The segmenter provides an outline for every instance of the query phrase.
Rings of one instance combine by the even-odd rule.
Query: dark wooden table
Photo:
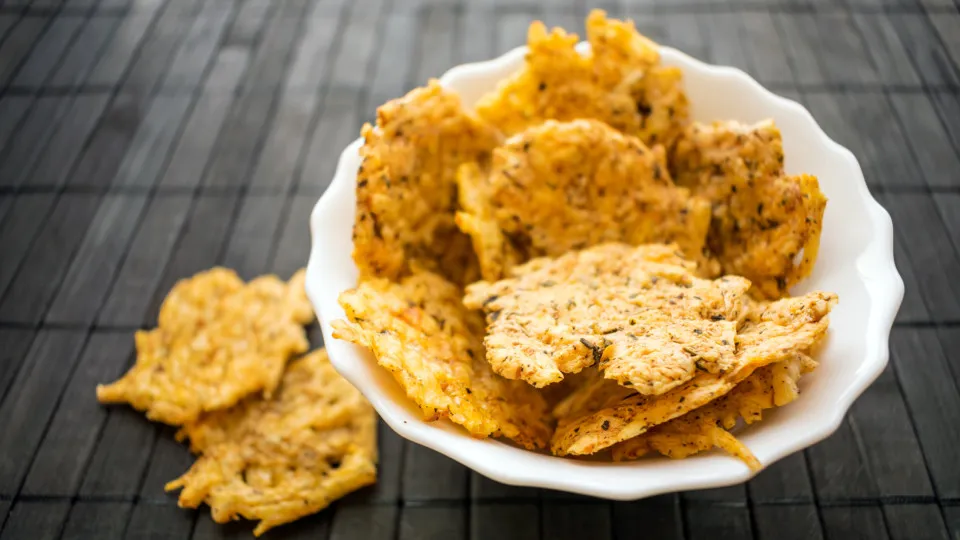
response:
[[[132,361],[132,330],[153,325],[159,302],[176,280],[219,263],[249,278],[269,271],[287,276],[305,263],[308,251],[307,215],[330,179],[339,153],[381,103],[461,62],[485,59],[520,44],[532,18],[578,29],[589,4],[575,0],[535,1],[279,0],[0,0],[0,528],[0,539],[249,537],[249,523],[217,526],[206,511],[182,511],[161,486],[190,466],[191,458],[166,429],[123,407],[103,408],[94,399],[94,384],[113,379]],[[619,503],[497,484],[381,428],[380,484],[268,537],[310,538],[679,539],[960,539],[960,14],[953,0],[605,0],[599,6],[634,18],[649,36],[711,62],[740,66],[777,92],[804,102],[832,136],[858,154],[871,188],[895,219],[897,263],[906,283],[906,297],[892,335],[892,365],[857,403],[837,434],[807,451],[787,458],[744,486]]]

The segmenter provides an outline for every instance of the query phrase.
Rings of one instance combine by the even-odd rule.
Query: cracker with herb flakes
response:
[[[363,159],[357,175],[357,210],[354,228],[354,258],[362,277],[381,277],[395,279],[410,272],[412,264],[440,272],[459,283],[477,278],[476,262],[469,241],[455,226],[454,217],[457,206],[456,169],[463,163],[485,159],[501,139],[497,131],[463,108],[458,95],[444,88],[435,80],[425,87],[419,88],[378,108],[376,126],[365,125],[362,130],[364,144],[359,151]]]
[[[729,432],[741,418],[747,425],[761,420],[763,411],[788,404],[798,396],[798,382],[802,374],[813,370],[816,364],[810,357],[798,352],[793,358],[772,364],[758,369],[728,393],[704,406],[675,419],[654,427],[645,433],[612,447],[612,455],[615,461],[636,459],[654,451],[675,459],[681,459],[717,447],[744,461],[751,469],[760,470],[761,464],[748,448]]]
[[[324,349],[319,349],[290,363],[273,398],[250,397],[231,409],[207,414],[183,427],[177,438],[190,438],[191,450],[201,455],[185,474],[165,486],[167,490],[182,489],[178,500],[181,507],[195,508],[204,503],[209,504],[214,522],[225,523],[241,517],[260,521],[254,531],[257,536],[274,527],[320,511],[337,499],[376,480],[376,415],[362,395],[335,371]]]
[[[650,429],[701,407],[729,392],[759,368],[793,358],[817,344],[826,333],[828,322],[827,315],[838,299],[833,293],[814,292],[806,295],[753,306],[737,336],[737,347],[734,367],[721,374],[701,373],[683,384],[659,396],[633,395],[614,405],[603,408],[578,418],[560,421],[551,441],[551,450],[558,455],[579,455],[595,453],[644,433]]]
[[[826,200],[815,177],[810,175],[787,176],[783,168],[784,157],[780,132],[770,120],[747,126],[736,122],[717,122],[708,125],[696,124],[689,127],[676,147],[672,163],[675,169],[677,183],[691,188],[693,192],[713,202],[713,219],[707,243],[725,272],[744,276],[753,281],[757,295],[771,300],[785,296],[788,290],[811,272],[817,255]]]
[[[334,336],[369,348],[381,366],[390,371],[409,397],[419,405],[426,421],[447,418],[478,437],[504,436],[529,449],[545,447],[550,435],[547,406],[542,396],[531,387],[521,382],[507,380],[494,374],[485,360],[482,341],[483,319],[478,313],[467,310],[461,302],[462,289],[438,275],[420,270],[397,283],[381,279],[362,282],[357,288],[341,294],[340,301],[350,321],[334,321]]]
[[[704,199],[691,197],[687,189],[675,187],[669,176],[662,146],[649,149],[636,138],[625,135],[596,120],[548,121],[510,138],[494,151],[490,175],[480,177],[487,182],[479,191],[490,199],[484,212],[467,212],[485,230],[497,227],[521,259],[557,255],[605,242],[627,243],[675,242],[689,258],[701,258],[710,222],[710,204]],[[509,272],[509,264],[490,263],[491,256],[480,250],[481,266],[488,261],[485,279],[499,279],[493,269],[501,267]],[[476,242],[491,236],[476,225],[468,230]]]
[[[592,10],[586,22],[587,39],[591,46],[590,52],[581,55],[576,49],[578,37],[558,28],[549,31],[539,20],[530,25],[527,41],[528,51],[523,69],[501,83],[495,91],[483,97],[477,104],[478,114],[509,136],[550,120],[567,121],[584,118],[601,121],[624,133],[639,137],[644,143],[671,146],[688,121],[689,107],[682,83],[682,72],[676,68],[660,66],[659,46],[638,33],[632,22],[608,19],[602,10]]]
[[[463,303],[470,308],[481,308],[487,313],[488,327],[484,341],[490,366],[504,377],[523,380],[539,388],[560,381],[566,373],[575,373],[595,364],[605,376],[642,394],[659,395],[693,378],[697,371],[721,373],[732,367],[737,324],[743,313],[742,297],[751,284],[742,278],[726,277],[714,281],[699,279],[692,274],[692,264],[681,259],[675,246],[647,245],[636,247],[614,243],[564,255],[552,260],[536,260],[514,270],[514,277],[494,283],[480,282],[469,286]]]
[[[177,283],[162,304],[156,329],[136,332],[137,362],[118,382],[97,386],[97,398],[102,403],[128,403],[138,410],[145,411],[149,419],[177,426],[194,421],[204,412],[228,408],[250,394],[261,393],[268,398],[277,386],[289,358],[307,350],[308,344],[303,326],[314,318],[304,290],[302,270],[286,284],[275,276],[263,276],[245,284],[232,270],[214,268]]]
[[[489,187],[486,176],[490,172],[485,170],[475,161],[460,166],[457,173],[458,194],[461,210],[456,213],[456,223],[458,228],[470,237],[480,266],[480,274],[483,279],[497,279],[509,269],[522,262],[522,253],[501,230],[494,217],[494,212],[488,191]]]

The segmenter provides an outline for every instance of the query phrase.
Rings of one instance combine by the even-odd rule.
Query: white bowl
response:
[[[821,289],[838,293],[841,300],[831,316],[831,330],[818,358],[821,367],[802,380],[800,397],[788,406],[765,413],[764,420],[737,434],[764,466],[826,438],[838,428],[852,402],[876,379],[888,362],[888,335],[903,295],[903,284],[893,262],[891,217],[870,195],[855,155],[829,138],[803,106],[770,92],[741,70],[709,65],[665,46],[662,50],[663,62],[683,69],[694,120],[703,121],[726,119],[753,122],[773,117],[782,132],[788,173],[810,173],[819,177],[821,188],[828,198],[819,258],[813,274],[792,293]],[[740,460],[716,451],[681,460],[653,457],[625,463],[588,462],[533,453],[493,439],[479,440],[447,421],[426,423],[387,371],[379,367],[367,349],[331,337],[331,321],[346,317],[337,300],[339,293],[356,285],[358,273],[353,261],[351,232],[355,211],[355,186],[360,138],[345,149],[332,182],[311,215],[312,248],[306,278],[307,291],[319,317],[326,346],[335,368],[367,397],[384,420],[401,436],[448,456],[483,475],[506,484],[541,487],[619,500],[635,499],[668,492],[730,485],[748,480],[754,473]],[[522,65],[526,48],[522,47],[490,61],[454,67],[441,78],[442,84],[458,92],[467,107]]]

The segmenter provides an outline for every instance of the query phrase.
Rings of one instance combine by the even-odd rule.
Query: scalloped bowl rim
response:
[[[616,463],[576,460],[533,453],[494,439],[477,439],[446,421],[425,423],[393,380],[364,348],[332,338],[330,321],[345,316],[336,299],[341,291],[355,285],[356,269],[350,257],[352,242],[347,232],[329,232],[352,227],[352,208],[344,209],[346,203],[355,204],[354,187],[361,139],[357,139],[342,152],[334,178],[310,215],[312,246],[307,273],[306,290],[321,322],[323,336],[334,367],[369,399],[375,409],[391,428],[406,439],[444,454],[485,476],[505,484],[553,489],[618,500],[629,500],[677,491],[727,486],[748,480],[756,474],[736,459],[714,451],[683,460],[654,457],[634,462]],[[871,196],[857,160],[851,152],[828,137],[809,112],[797,102],[775,95],[739,69],[707,64],[669,47],[661,47],[664,64],[681,66],[688,82],[690,75],[745,88],[751,98],[779,111],[778,115],[812,133],[827,161],[839,163],[849,176],[842,181],[852,183],[869,224],[869,238],[853,262],[868,303],[861,363],[838,394],[826,396],[834,403],[823,416],[805,422],[785,440],[757,442],[762,452],[750,445],[765,467],[784,457],[823,440],[838,429],[852,403],[879,376],[889,362],[888,336],[903,296],[903,284],[893,261],[893,231],[890,216]],[[439,81],[445,86],[456,86],[459,81],[513,71],[521,63],[527,47],[518,47],[495,59],[451,68]],[[336,280],[337,264],[343,265],[338,287],[324,284]],[[763,435],[764,421],[749,430],[758,438]],[[788,133],[778,117],[778,122],[787,145]],[[801,409],[772,412],[801,415]],[[836,312],[847,307],[842,291],[841,300]],[[785,419],[787,429],[800,420]],[[332,252],[340,259],[328,264]],[[830,230],[825,217],[824,236]],[[345,212],[349,213],[349,223],[340,215]]]

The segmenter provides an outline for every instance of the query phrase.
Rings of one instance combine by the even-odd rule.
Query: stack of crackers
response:
[[[189,440],[190,449],[200,457],[184,475],[168,483],[167,490],[180,489],[179,506],[195,508],[204,502],[210,506],[214,520],[222,523],[242,517],[259,521],[255,534],[320,510],[347,493],[376,481],[376,415],[359,392],[335,372],[323,348],[305,354],[310,346],[303,326],[311,323],[314,315],[305,295],[303,270],[286,283],[274,276],[263,276],[246,284],[232,271],[218,267],[177,283],[161,306],[156,330],[136,332],[137,361],[119,381],[97,387],[97,398],[104,403],[128,403],[155,421],[179,427],[178,440]]]
[[[825,335],[836,294],[819,291],[792,298],[787,291],[811,273],[816,259],[826,201],[814,176],[785,174],[781,134],[772,120],[749,125],[724,120],[705,125],[691,121],[681,70],[661,64],[658,46],[638,33],[632,23],[608,19],[603,11],[593,11],[585,23],[590,52],[577,52],[578,36],[535,22],[530,28],[524,66],[468,110],[456,94],[434,81],[378,108],[377,124],[363,127],[353,252],[361,283],[339,297],[348,320],[334,322],[334,336],[368,347],[421,409],[425,420],[449,419],[477,437],[500,437],[531,450],[569,456],[603,453],[611,460],[634,459],[654,451],[677,459],[719,447],[758,469],[761,463],[730,431],[738,424],[760,421],[763,412],[797,398],[800,377],[815,368],[814,351]]]

